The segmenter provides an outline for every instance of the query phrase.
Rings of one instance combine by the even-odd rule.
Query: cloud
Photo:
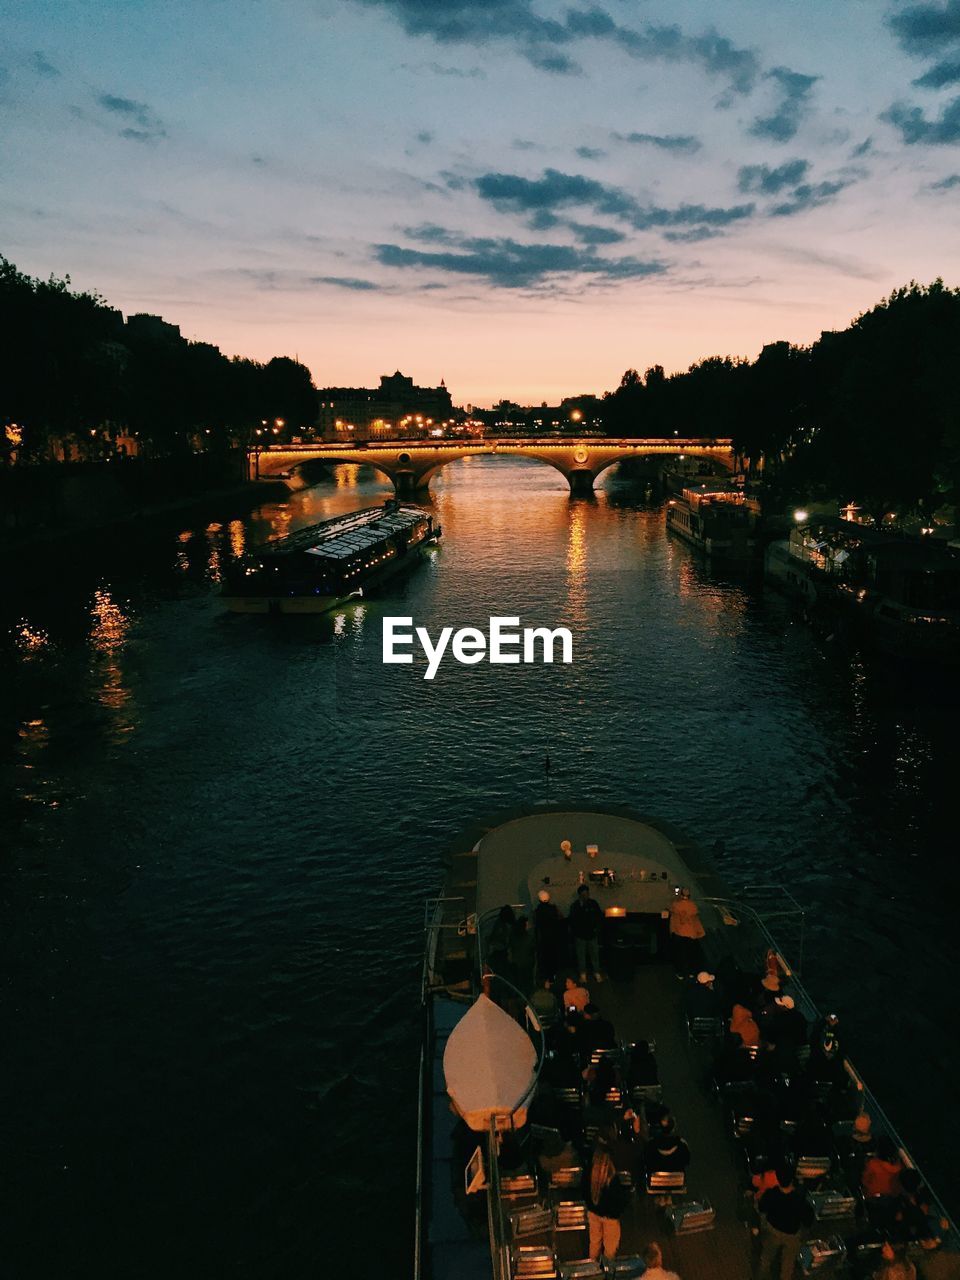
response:
[[[936,119],[928,119],[921,107],[896,102],[880,118],[890,123],[900,132],[902,140],[908,144],[950,145],[960,142],[960,96],[950,102]]]
[[[868,137],[850,152],[850,159],[862,158],[871,153],[873,149],[873,141],[872,137]]]
[[[953,174],[929,185],[929,190],[936,191],[941,191],[952,190],[960,185],[960,174]]]
[[[912,81],[913,85],[922,88],[938,89],[960,82],[960,60],[953,58],[941,61],[933,65],[921,76]]]
[[[625,234],[615,229],[595,224],[585,224],[571,221],[563,224],[571,230],[578,240],[583,243],[596,245],[622,243],[626,238]]]
[[[486,79],[486,73],[480,67],[466,68],[461,68],[450,66],[445,66],[436,62],[420,64],[401,63],[399,69],[415,74],[430,73],[438,76],[468,79]]]
[[[60,71],[48,61],[42,52],[35,50],[31,56],[30,63],[32,69],[36,74],[46,78],[55,78],[60,76]]]
[[[434,140],[434,134],[428,130],[420,130],[416,136],[416,140],[423,145],[428,145]]]
[[[771,208],[769,213],[774,217],[784,217],[801,213],[829,202],[832,198],[851,184],[849,180],[837,179],[813,184],[800,184],[794,190],[789,199]]]
[[[931,3],[914,5],[890,16],[887,23],[903,49],[914,56],[937,56],[944,47],[960,40],[960,0],[947,0],[946,5]]]
[[[369,280],[352,277],[320,276],[318,277],[310,277],[310,283],[326,284],[354,291],[378,291],[382,286]]]
[[[640,145],[651,145],[661,150],[673,153],[693,153],[700,150],[702,145],[699,139],[691,135],[661,135],[639,132],[632,132],[628,134],[615,133],[611,135],[615,140]]]
[[[738,189],[743,193],[754,193],[764,195],[777,195],[786,188],[795,186],[803,181],[809,169],[809,162],[798,158],[786,162],[772,169],[766,164],[743,166],[738,172]]]
[[[578,146],[575,150],[576,155],[581,158],[587,160],[595,160],[605,157],[607,153],[602,149],[586,146]]]
[[[152,141],[166,136],[166,131],[160,120],[146,104],[127,98],[102,92],[96,99],[98,105],[107,112],[129,122],[126,126],[119,131],[119,136],[136,141]]]
[[[786,142],[794,137],[802,120],[809,110],[812,89],[820,77],[806,75],[781,66],[767,72],[763,79],[774,82],[779,94],[779,101],[772,114],[754,119],[749,131],[754,136],[766,138],[778,142]]]
[[[700,226],[722,227],[750,216],[755,211],[752,203],[725,208],[683,203],[672,208],[642,204],[622,189],[577,174],[566,174],[554,169],[546,169],[540,178],[534,179],[508,173],[488,173],[474,180],[473,185],[480,197],[502,212],[527,215],[540,230],[555,224],[557,211],[575,207],[590,208],[594,213],[615,217],[636,230]]]
[[[559,278],[590,277],[598,281],[637,279],[664,273],[667,268],[663,262],[632,257],[604,258],[589,248],[543,243],[522,243],[510,238],[466,237],[432,224],[407,232],[410,237],[443,248],[417,249],[386,243],[373,246],[377,262],[390,268],[436,270],[448,274],[474,276],[499,287],[514,288],[549,285]]]
[[[509,44],[539,70],[555,74],[579,74],[580,68],[568,50],[577,41],[601,41],[640,61],[684,62],[699,66],[709,74],[725,77],[734,93],[749,93],[759,73],[759,62],[753,50],[742,48],[712,29],[691,36],[676,26],[648,23],[632,28],[617,23],[607,11],[597,6],[568,10],[562,19],[543,17],[535,11],[532,0],[353,0],[389,12],[409,36],[430,38],[440,44],[487,45],[494,41]]]

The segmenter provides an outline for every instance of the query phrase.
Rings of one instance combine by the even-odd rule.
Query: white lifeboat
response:
[[[447,1090],[454,1108],[472,1130],[485,1131],[489,1129],[491,1117],[496,1117],[498,1126],[521,1125],[526,1121],[525,1106],[536,1077],[537,1055],[530,1038],[515,1020],[482,993],[450,1034],[444,1053],[443,1066]]]

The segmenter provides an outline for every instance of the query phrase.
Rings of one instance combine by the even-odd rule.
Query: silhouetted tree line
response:
[[[826,332],[809,348],[778,342],[765,346],[756,361],[718,356],[698,361],[685,372],[668,376],[656,365],[641,377],[634,368],[625,373],[618,389],[604,396],[604,422],[609,431],[642,438],[679,434],[729,436],[753,473],[762,470],[764,482],[785,495],[804,499],[822,495],[855,502],[877,519],[886,511],[927,510],[956,501],[960,482],[960,404],[956,372],[960,349],[960,289],[950,289],[939,279],[926,287],[913,283],[892,293],[841,332]]]
[[[316,394],[308,368],[290,358],[277,357],[264,364],[240,357],[228,358],[212,345],[184,340],[171,325],[127,323],[99,294],[73,291],[69,279],[32,279],[0,256],[0,313],[4,318],[0,357],[0,447],[9,454],[13,447],[4,426],[15,423],[22,440],[18,454],[23,461],[44,458],[51,437],[103,435],[139,434],[141,446],[156,456],[188,451],[200,435],[206,447],[217,449],[248,441],[263,421],[283,420],[287,433],[316,422]]]

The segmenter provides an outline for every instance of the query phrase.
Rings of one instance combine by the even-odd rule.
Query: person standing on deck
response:
[[[598,1147],[593,1154],[585,1187],[588,1212],[589,1242],[589,1258],[598,1261],[602,1253],[607,1260],[615,1257],[619,1246],[621,1234],[620,1218],[629,1202],[629,1192],[617,1178],[615,1167],[610,1155],[605,1149]]]
[[[803,1191],[795,1186],[793,1170],[787,1166],[776,1170],[779,1185],[768,1190],[761,1196],[758,1206],[762,1223],[761,1229],[762,1245],[758,1275],[764,1280],[793,1280],[797,1258],[801,1244],[801,1231],[814,1223],[813,1210]]]
[[[592,965],[595,981],[601,981],[599,946],[601,929],[603,921],[603,913],[598,903],[590,897],[589,885],[584,884],[579,886],[576,899],[570,909],[568,918],[574,941],[581,982],[586,981],[588,961]]]
[[[557,907],[551,900],[550,892],[546,889],[541,889],[538,894],[538,904],[534,911],[533,916],[536,956],[536,973],[538,983],[554,982],[563,959],[566,937],[564,921]]]
[[[690,976],[702,968],[702,949],[699,941],[705,936],[705,930],[699,916],[698,907],[691,897],[690,890],[684,887],[679,889],[678,894],[671,905],[669,927],[674,960],[679,976]]]

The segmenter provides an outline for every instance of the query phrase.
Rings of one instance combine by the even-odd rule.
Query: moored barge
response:
[[[698,486],[684,488],[679,497],[668,500],[666,511],[667,529],[717,561],[747,562],[753,559],[760,546],[759,536],[760,504],[740,491],[705,482]]]
[[[656,1241],[667,1266],[686,1280],[753,1280],[756,1264],[754,1176],[765,1168],[773,1147],[789,1162],[814,1215],[792,1275],[871,1276],[890,1241],[922,1277],[955,1274],[942,1266],[960,1266],[957,1233],[940,1200],[926,1187],[928,1232],[897,1227],[890,1208],[864,1192],[858,1173],[867,1152],[891,1142],[902,1170],[916,1171],[916,1162],[799,980],[799,971],[768,928],[771,918],[793,931],[800,964],[803,913],[788,893],[732,897],[706,856],[676,829],[626,809],[539,807],[474,825],[451,851],[445,889],[426,909],[415,1280],[521,1279],[566,1280],[643,1275],[645,1250]],[[505,908],[531,917],[543,892],[564,912],[585,882],[602,910],[601,963],[604,981],[588,980],[590,996],[616,1030],[615,1041],[579,1059],[583,1072],[565,1067],[543,988],[518,949],[512,966],[504,965],[498,928]],[[668,1110],[691,1153],[688,1169],[668,1178],[645,1166],[644,1148],[616,1170],[627,1197],[619,1248],[612,1258],[590,1259],[585,1171],[611,1120],[623,1140],[635,1112],[651,1127]],[[757,990],[785,993],[810,1034],[775,1071],[764,1039],[741,1054],[747,1069],[731,1074],[723,1064],[729,1003],[755,980]],[[726,995],[710,1017],[694,1000],[697,979],[679,980],[669,959],[667,918],[682,889],[688,889],[704,929],[700,961]],[[834,1053],[828,1073],[816,1065],[830,1036]],[[606,1093],[597,1100],[594,1080],[603,1069]],[[942,1269],[924,1270],[935,1257]],[[796,1111],[801,1092],[809,1105]]]
[[[421,550],[440,539],[440,527],[429,513],[414,505],[390,500],[381,507],[367,508],[306,527],[262,545],[240,561],[229,574],[221,594],[230,610],[242,613],[322,613],[358,598],[381,582],[414,563]]]

